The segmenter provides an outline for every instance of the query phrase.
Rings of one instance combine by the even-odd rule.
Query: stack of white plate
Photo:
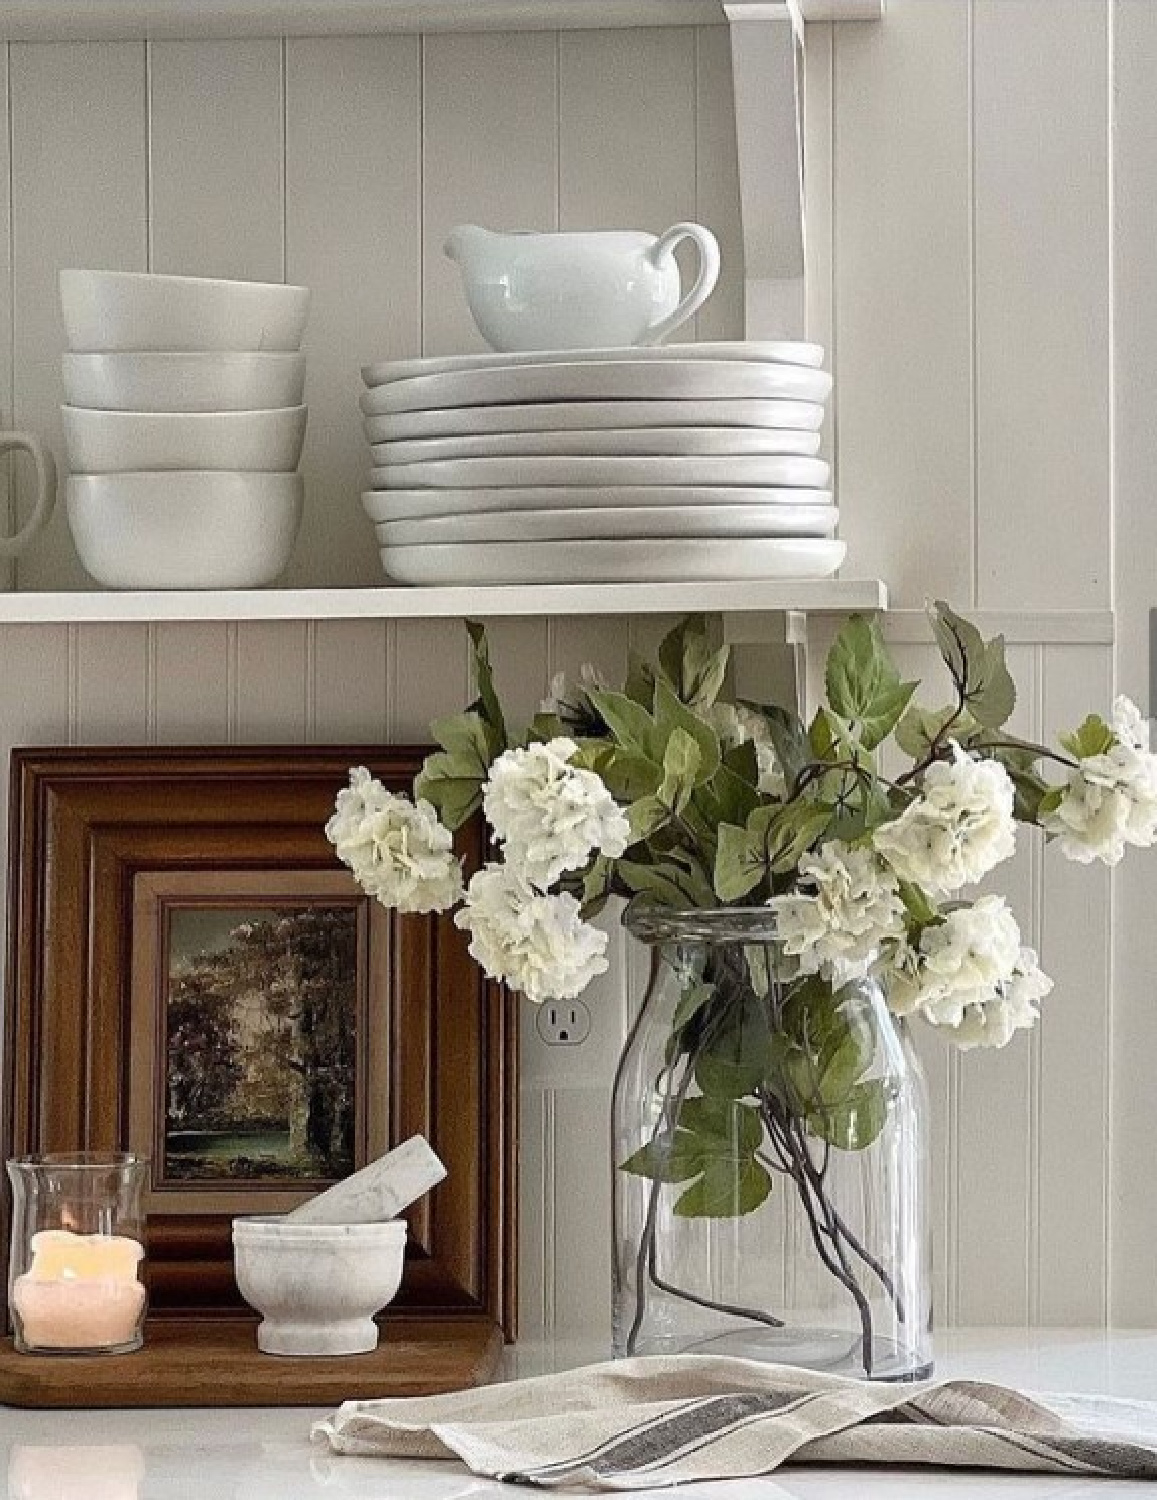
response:
[[[791,342],[738,342],[542,353],[486,354],[386,362],[362,368],[367,389],[360,400],[375,465],[362,503],[375,525],[385,572],[398,582],[424,584],[634,581],[821,577],[835,572],[843,558],[827,463],[817,457],[826,400],[832,386],[819,345]]]
[[[62,270],[60,298],[70,350],[63,356],[63,427],[70,469],[67,496],[69,522],[80,559],[97,582],[119,588],[252,588],[273,581],[286,566],[300,523],[303,483],[297,472],[308,412],[302,403],[305,357],[299,350],[310,297],[306,287],[106,271]]]

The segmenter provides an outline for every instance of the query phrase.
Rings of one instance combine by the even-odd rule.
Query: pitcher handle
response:
[[[26,545],[47,523],[51,516],[56,498],[57,484],[56,466],[52,453],[36,434],[20,431],[0,432],[0,454],[12,450],[26,450],[33,461],[36,479],[36,495],[32,512],[19,532],[10,537],[0,537],[0,557],[13,557],[18,555]]]
[[[699,253],[699,274],[692,288],[671,313],[649,327],[640,342],[644,346],[656,344],[693,315],[704,303],[715,287],[720,269],[720,250],[715,236],[709,229],[692,222],[681,222],[665,231],[645,253],[657,267],[666,256],[670,255],[677,244],[686,239],[694,241]]]

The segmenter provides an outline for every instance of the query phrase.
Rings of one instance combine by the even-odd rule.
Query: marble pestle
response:
[[[446,1177],[448,1171],[422,1135],[415,1135],[354,1174],[284,1215],[285,1222],[318,1225],[342,1225],[381,1222],[395,1218],[405,1209]]]

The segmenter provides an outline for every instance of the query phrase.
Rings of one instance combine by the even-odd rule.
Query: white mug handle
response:
[[[665,257],[670,256],[675,246],[684,239],[695,241],[699,254],[699,274],[692,288],[671,313],[648,328],[639,342],[644,346],[656,344],[693,315],[711,294],[718,278],[720,267],[720,252],[718,242],[711,231],[693,222],[681,222],[666,230],[645,253],[654,265],[659,266]]]
[[[0,454],[12,450],[26,450],[34,463],[36,482],[36,494],[32,513],[20,531],[10,537],[0,537],[0,557],[13,557],[19,554],[30,540],[46,525],[52,513],[56,497],[57,485],[56,465],[52,453],[35,434],[19,431],[0,432]]]

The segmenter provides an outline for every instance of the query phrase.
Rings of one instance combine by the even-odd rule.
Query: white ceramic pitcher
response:
[[[594,348],[656,344],[692,316],[714,289],[720,266],[719,245],[710,230],[690,222],[674,225],[659,236],[640,231],[496,233],[474,225],[457,226],[445,241],[445,253],[461,267],[468,303],[479,330],[496,351]],[[687,296],[681,296],[680,272],[672,251],[685,238],[695,242],[699,253],[699,274]]]
[[[35,496],[32,510],[26,522],[18,532],[8,537],[0,536],[0,557],[14,557],[21,553],[31,539],[42,530],[50,518],[54,507],[57,489],[57,476],[55,462],[51,452],[37,435],[21,431],[1,431],[0,436],[0,454],[16,450],[26,450],[32,459],[35,475]]]

